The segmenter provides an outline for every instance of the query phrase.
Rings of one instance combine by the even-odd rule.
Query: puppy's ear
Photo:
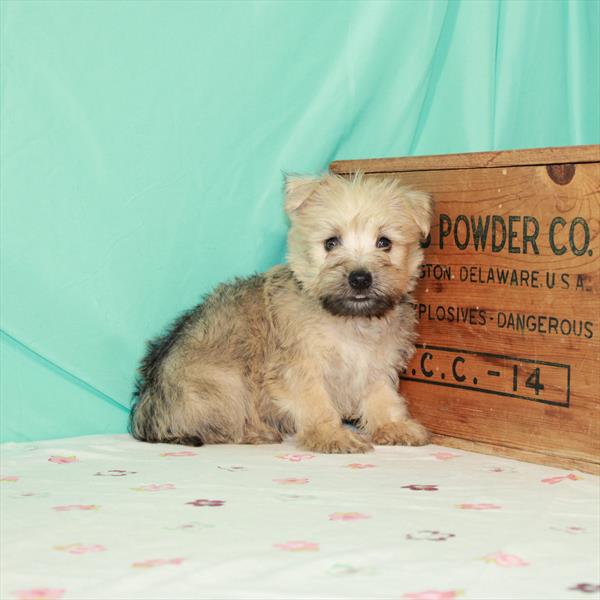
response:
[[[423,238],[427,237],[429,233],[433,214],[433,201],[431,197],[428,193],[408,189],[405,191],[404,196],[409,206],[412,217],[419,229]]]
[[[316,190],[322,182],[322,178],[318,177],[301,176],[297,175],[286,175],[285,180],[285,211],[289,216],[300,207]]]

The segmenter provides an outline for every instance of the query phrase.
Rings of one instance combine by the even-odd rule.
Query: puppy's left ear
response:
[[[285,212],[290,215],[299,208],[316,190],[322,182],[322,178],[318,177],[301,176],[297,175],[286,175],[285,180]]]
[[[422,235],[423,239],[427,237],[429,233],[433,214],[433,201],[430,195],[424,192],[413,190],[407,190],[404,195],[405,198],[410,208],[411,215],[418,227]]]

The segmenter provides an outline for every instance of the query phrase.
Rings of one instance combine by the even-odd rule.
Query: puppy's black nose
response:
[[[351,272],[348,277],[348,280],[351,287],[356,290],[364,290],[370,287],[372,283],[372,276],[370,272],[363,270],[357,270]]]

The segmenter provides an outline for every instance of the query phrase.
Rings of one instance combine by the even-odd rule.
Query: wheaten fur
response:
[[[397,392],[398,374],[414,351],[415,317],[411,298],[422,256],[419,240],[428,233],[432,208],[428,195],[405,188],[392,178],[345,178],[329,174],[320,177],[291,177],[287,179],[285,207],[290,219],[288,265],[276,266],[266,273],[221,285],[199,305],[181,317],[166,335],[151,343],[141,368],[139,385],[131,419],[131,433],[140,440],[198,445],[205,443],[271,443],[281,441],[284,435],[294,433],[301,448],[324,452],[365,452],[373,443],[418,445],[428,442],[428,432],[408,416],[404,400]],[[359,293],[349,283],[349,274],[369,272],[373,285]],[[357,432],[343,426],[343,419],[356,422]],[[381,238],[391,240],[391,248],[377,247]],[[324,241],[334,238],[338,240],[328,252]]]

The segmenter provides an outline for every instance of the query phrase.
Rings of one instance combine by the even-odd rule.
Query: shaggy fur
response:
[[[365,452],[372,444],[426,444],[429,433],[408,416],[404,399],[397,393],[398,369],[403,368],[413,352],[415,317],[410,293],[414,288],[422,256],[419,240],[428,233],[431,216],[430,196],[401,186],[394,178],[358,176],[351,180],[329,174],[317,178],[296,177],[287,179],[285,208],[290,218],[288,265],[277,266],[266,273],[219,286],[205,301],[179,318],[164,336],[150,343],[142,364],[130,426],[133,437],[144,441],[199,445],[206,443],[278,443],[286,433],[295,433],[298,444],[305,449],[330,453]],[[357,433],[343,426],[342,420],[356,421]],[[359,273],[360,290],[350,284],[352,274]]]

